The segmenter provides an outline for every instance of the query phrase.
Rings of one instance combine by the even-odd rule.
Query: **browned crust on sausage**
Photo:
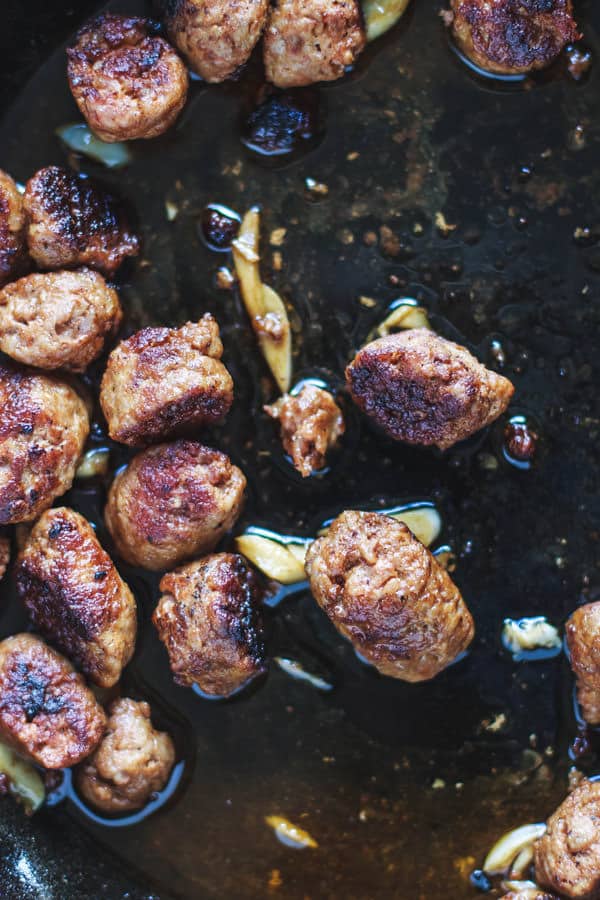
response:
[[[306,569],[314,597],[341,633],[348,638],[359,653],[386,675],[412,682],[431,679],[465,651],[474,636],[474,623],[457,587],[432,555],[414,536],[406,526],[384,515],[347,510],[335,519],[328,532],[309,547],[306,559]]]
[[[269,6],[268,0],[168,0],[163,5],[165,9],[165,22],[170,38],[186,58],[191,68],[208,82],[221,82],[234,74],[249,58],[264,29]]]
[[[133,595],[121,578],[109,556],[100,545],[90,524],[79,514],[68,508],[57,508],[46,511],[33,528],[25,546],[18,555],[15,572],[17,594],[27,609],[35,628],[84,672],[97,685],[108,688],[116,684],[134,652],[136,633],[136,605]]]
[[[11,548],[11,542],[9,536],[0,532],[0,581],[4,576],[10,562]]]
[[[170,444],[157,445],[138,454],[123,471],[118,474],[111,487],[105,512],[106,524],[121,556],[132,564],[155,570],[170,568],[194,556],[212,551],[224,534],[232,528],[242,509],[246,480],[241,470],[234,466],[226,455],[196,442],[181,440]]]
[[[142,808],[152,797],[154,793],[163,789],[167,782],[175,761],[175,749],[169,734],[157,731],[152,725],[150,706],[145,702],[135,701],[128,698],[119,698],[110,705],[106,734],[92,755],[74,771],[76,787],[85,800],[96,809],[108,814],[121,814]]]
[[[577,691],[583,717],[590,725],[600,725],[600,601],[579,607],[572,615],[566,624],[566,639],[570,654],[570,663],[577,680]]]
[[[119,202],[92,179],[84,179],[61,167],[50,166],[40,170],[27,182],[24,198],[24,206],[27,217],[27,240],[30,254],[41,268],[50,269],[89,266],[110,277],[127,257],[137,255],[139,248],[138,238],[131,230],[125,213]]]
[[[25,276],[0,290],[0,349],[18,362],[50,370],[59,369],[82,373],[102,352],[106,338],[115,333],[122,319],[122,312],[117,292],[108,285],[101,274],[91,269],[82,268],[75,271],[67,270]]]
[[[345,426],[342,411],[330,393],[314,385],[307,385],[296,395],[285,394],[274,404],[263,408],[268,415],[279,421],[282,443],[285,451],[291,456],[294,466],[304,478],[325,467],[327,451],[334,446],[345,431]]]
[[[296,87],[322,81],[329,81],[341,78],[356,59],[365,46],[366,39],[360,6],[356,0],[279,0],[271,9],[264,37],[264,61],[267,80],[282,88]]]
[[[106,721],[104,713],[80,675],[76,673],[67,660],[34,635],[20,634],[6,639],[0,643],[0,736],[19,753],[49,770],[71,766],[90,754],[103,735]]]
[[[571,0],[451,0],[453,36],[461,50],[477,65],[484,69],[501,74],[518,74],[546,67],[553,61],[566,44],[581,37],[573,17],[573,8]]]
[[[67,50],[69,83],[76,102],[93,131],[104,141],[114,141],[156,137],[164,132],[174,123],[186,101],[188,85],[187,71],[182,61],[167,42],[152,31],[150,19],[112,14],[102,14],[89,22],[79,31],[75,44]]]
[[[600,832],[598,826],[600,819],[600,783],[583,780],[565,800],[548,820],[546,834],[535,843],[535,875],[540,885],[572,900],[592,900],[600,894]]]
[[[23,207],[23,200],[13,179],[4,171],[0,169],[0,287],[23,274],[29,269],[30,263],[27,251],[25,224],[25,215]]]
[[[166,646],[176,683],[186,686],[198,685],[205,693],[220,696],[228,696],[253,678],[265,671],[266,663],[262,621],[258,599],[258,588],[254,573],[240,555],[223,553],[209,556],[165,575],[160,582],[162,595],[152,618],[160,638]]]
[[[233,400],[233,381],[220,359],[223,350],[217,322],[207,313],[199,322],[186,324],[179,328],[146,328],[120,343],[110,355],[101,385],[100,400],[112,439],[134,446],[148,444],[161,439],[186,433],[200,426],[215,423],[227,414]]]
[[[35,519],[71,486],[79,459],[89,432],[89,420],[84,402],[70,386],[53,377],[17,366],[4,360],[0,362],[0,471],[0,524],[14,524]]]
[[[445,450],[491,423],[507,408],[515,389],[509,380],[485,367],[463,347],[440,337],[425,329],[414,329],[375,340],[361,349],[346,370],[346,379],[354,401],[379,426],[393,439],[419,445],[433,445]]]

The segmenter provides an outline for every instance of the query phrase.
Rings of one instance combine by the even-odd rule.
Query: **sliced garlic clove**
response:
[[[297,680],[305,681],[321,691],[332,691],[333,685],[321,678],[309,672],[298,662],[289,658],[283,657],[275,657],[274,659],[278,666],[289,676]]]
[[[96,448],[86,452],[83,457],[76,471],[76,478],[81,479],[103,476],[107,474],[109,464],[110,452],[108,448]]]
[[[232,243],[233,258],[240,285],[241,295],[264,357],[282,393],[289,389],[291,380],[292,354],[291,330],[288,316],[284,303],[276,292],[261,281],[259,264],[260,260],[259,247],[260,214],[257,208],[252,208],[243,218],[237,238]]]
[[[506,648],[516,657],[521,653],[541,649],[560,649],[562,645],[558,630],[548,622],[545,616],[534,616],[517,619],[506,618],[503,625],[502,642]]]
[[[546,823],[537,823],[522,826],[507,833],[495,844],[486,857],[482,869],[488,875],[498,875],[505,874],[510,869],[511,865],[521,852],[543,836],[546,831]]]
[[[287,819],[276,815],[265,817],[265,821],[274,831],[278,839],[287,846],[297,849],[314,848],[318,847],[317,841],[306,831],[296,826]]]
[[[397,23],[404,13],[410,0],[362,0],[362,6],[366,29],[367,39],[369,42],[378,38],[393,27]]]
[[[417,304],[405,302],[400,304],[391,310],[391,311],[375,330],[374,334],[378,337],[388,336],[393,330],[407,330],[419,328],[425,328],[431,330],[431,326],[425,309]]]
[[[243,555],[268,577],[282,584],[289,585],[306,580],[302,551],[305,556],[308,543],[290,544],[285,544],[269,537],[253,533],[247,533],[237,536],[235,540],[238,551]]]
[[[39,809],[44,802],[46,794],[43,781],[36,769],[29,763],[17,756],[11,748],[0,741],[0,773],[5,775],[9,783],[9,791],[24,807],[29,816]]]
[[[110,168],[120,168],[133,160],[132,154],[127,144],[118,142],[107,143],[103,141],[94,134],[85,123],[74,123],[57,128],[55,132],[62,142],[71,150],[86,156]]]
[[[415,507],[397,511],[383,512],[398,521],[404,523],[418,540],[428,548],[440,534],[442,524],[440,515],[437,509],[432,506],[423,506],[421,507]]]

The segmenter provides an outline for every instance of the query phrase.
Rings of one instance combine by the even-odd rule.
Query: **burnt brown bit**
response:
[[[208,313],[196,323],[188,323],[179,328],[146,328],[120,343],[110,355],[101,385],[100,402],[109,426],[110,437],[122,443],[138,446],[186,433],[201,426],[218,422],[228,413],[233,400],[233,380],[221,360],[223,350],[217,323]]]
[[[29,634],[19,634],[0,642],[0,736],[20,754],[47,769],[57,769],[73,765],[90,754],[103,735],[106,719],[103,711],[81,677],[67,660],[36,636]]]
[[[310,545],[306,559],[306,569],[314,597],[341,634],[348,638],[356,650],[383,674],[411,682],[431,679],[454,661],[469,646],[474,634],[473,619],[458,589],[445,570],[404,524],[381,514],[347,510],[336,518],[326,534]]]
[[[387,336],[371,342],[361,349],[346,370],[346,379],[354,401],[367,415],[393,439],[419,445],[433,445],[445,450],[488,425],[506,410],[515,389],[509,380],[485,367],[462,346],[446,340],[425,329],[414,329]]]
[[[573,15],[572,0],[451,0],[453,38],[461,50],[479,67],[500,74],[519,74],[547,67],[568,43],[580,37]]]
[[[536,881],[543,887],[571,900],[588,900],[597,896],[600,889],[600,832],[597,825],[600,820],[600,782],[592,782],[584,779],[564,801],[548,820],[546,833],[535,843],[535,869]]]
[[[130,563],[152,570],[168,569],[186,560],[213,550],[224,534],[232,528],[243,507],[246,480],[241,470],[231,463],[226,454],[192,441],[180,440],[170,444],[157,445],[139,453],[115,479],[111,487],[105,512],[105,521],[120,555]]]
[[[207,206],[204,210],[201,219],[201,232],[206,243],[210,248],[221,251],[230,249],[232,243],[238,233],[240,225],[240,219],[236,214],[219,206]]]
[[[282,156],[289,155],[300,149],[312,147],[324,133],[324,126],[320,103],[320,94],[317,88],[304,88],[287,91],[275,91],[265,98],[246,115],[242,125],[242,141],[247,148],[265,156]]]
[[[165,23],[169,38],[184,56],[192,70],[209,82],[220,82],[235,74],[238,69],[246,63],[262,33],[266,22],[270,0],[166,0],[162,1]]]
[[[256,577],[243,558],[235,554],[222,553],[209,556],[165,575],[160,584],[162,595],[152,618],[161,640],[165,644],[176,683],[185,686],[197,685],[206,694],[228,696],[265,671],[266,663],[263,628]]]
[[[593,57],[592,53],[588,48],[575,44],[567,47],[567,70],[572,78],[577,82],[583,81],[588,75],[593,62]]]
[[[106,688],[115,685],[133,654],[136,636],[136,604],[131,591],[121,578],[112,561],[97,539],[93,529],[84,517],[68,508],[54,508],[44,513],[32,530],[24,547],[18,555],[15,568],[15,579],[17,594],[27,609],[34,627],[54,646],[62,652],[95,683]]]
[[[81,373],[101,354],[106,339],[115,333],[122,319],[122,312],[117,292],[108,285],[100,273],[88,268],[82,268],[75,271],[63,270],[41,274],[31,274],[0,289],[0,349],[18,362],[50,370],[59,369]]]
[[[173,48],[157,34],[152,22],[143,18],[112,14],[103,14],[88,22],[78,33],[74,45],[67,50],[69,84],[78,106],[93,131],[104,141],[116,141],[156,137],[168,129],[176,120],[186,101],[188,86],[187,69]]]
[[[68,268],[87,266],[98,269],[106,275],[111,277],[127,257],[134,256],[139,252],[139,240],[131,229],[126,213],[121,203],[92,179],[84,178],[57,165],[40,169],[27,183],[24,198],[24,206],[27,218],[27,240],[30,254],[40,267],[46,269]]]
[[[349,67],[353,65],[366,43],[366,39],[360,5],[355,0],[280,0],[277,4],[271,7],[263,44],[264,62],[267,80],[279,87],[288,88],[308,85],[316,82],[340,79]]]
[[[0,581],[4,576],[10,561],[11,551],[11,544],[10,537],[0,529]]]
[[[263,407],[268,415],[279,421],[283,446],[292,459],[295,467],[304,478],[325,467],[327,452],[337,444],[345,429],[343,414],[330,392],[315,385],[307,384],[295,395],[286,394],[273,405]]]
[[[589,725],[600,725],[600,601],[581,606],[573,613],[566,625],[566,638],[570,656],[570,663],[577,680],[577,692],[583,718]]]
[[[508,422],[504,431],[505,446],[508,453],[511,457],[519,461],[526,462],[532,461],[536,453],[539,437],[537,433],[531,428],[527,422]]]
[[[3,359],[0,363],[0,472],[0,525],[14,524],[35,519],[71,486],[82,451],[89,432],[89,418],[84,402],[72,387],[57,379],[13,364]]]
[[[122,814],[143,808],[156,792],[163,790],[167,783],[175,762],[175,750],[172,739],[167,733],[158,731],[152,725],[149,703],[120,697],[110,705],[106,733],[94,752],[74,772],[75,784],[83,799],[100,812],[111,814]]]
[[[0,169],[0,287],[25,273],[30,267],[30,263],[27,249],[23,200],[15,182],[6,172]]]

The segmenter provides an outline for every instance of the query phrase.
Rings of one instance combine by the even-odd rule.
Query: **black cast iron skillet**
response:
[[[239,123],[254,101],[258,75],[255,66],[236,84],[207,88],[197,83],[177,129],[136,149],[133,164],[116,173],[79,159],[82,170],[99,176],[122,193],[137,213],[148,266],[132,265],[119,279],[129,331],[149,322],[175,323],[211,310],[220,322],[237,390],[235,408],[226,426],[207,436],[245,469],[251,486],[244,521],[306,536],[340,509],[430,498],[442,512],[445,541],[458,557],[455,576],[477,621],[477,637],[467,657],[429,684],[409,685],[380,677],[361,663],[305,592],[288,597],[269,617],[271,653],[298,660],[334,685],[328,693],[291,679],[275,665],[265,683],[228,703],[209,702],[171,683],[165,654],[147,620],[156,600],[156,581],[123,567],[139,601],[143,621],[136,657],[125,678],[125,692],[150,698],[157,716],[176,736],[185,771],[173,798],[154,816],[125,828],[97,824],[68,799],[27,821],[9,800],[0,805],[0,896],[13,899],[98,897],[317,898],[476,898],[469,876],[494,840],[510,827],[545,818],[564,796],[576,729],[569,672],[563,658],[516,663],[499,642],[503,617],[542,614],[559,626],[578,603],[599,596],[598,329],[600,318],[600,68],[596,61],[583,84],[570,79],[562,63],[530,84],[508,84],[476,78],[450,51],[433,0],[418,0],[400,26],[366,53],[351,77],[318,91],[325,130],[319,145],[276,167],[242,148]],[[260,202],[265,236],[275,227],[287,227],[282,272],[273,271],[265,253],[265,277],[292,302],[296,313],[296,377],[318,374],[338,386],[345,363],[396,298],[412,296],[424,302],[438,331],[468,344],[488,365],[501,365],[517,387],[512,413],[526,415],[541,435],[539,454],[529,471],[512,466],[503,453],[502,424],[445,456],[392,444],[353,417],[346,445],[329,474],[301,485],[283,458],[260,408],[273,394],[237,295],[217,290],[214,274],[228,260],[211,252],[198,237],[198,222],[207,202],[221,202],[240,212]],[[67,88],[62,42],[98,4],[81,1],[75,9],[57,3],[4,1],[0,40],[1,93],[0,164],[22,182],[39,166],[68,161],[53,129],[78,117]],[[299,851],[280,845],[263,819],[281,814],[310,831],[320,847]],[[65,499],[99,523],[105,485],[79,485]],[[598,56],[599,7],[584,0],[576,8],[587,46]],[[8,581],[2,589],[0,635],[25,627]],[[388,225],[399,238],[390,256],[364,235]],[[304,191],[307,177],[328,185],[328,197],[314,204]],[[597,740],[591,735],[591,750],[577,763],[588,773],[598,772]],[[177,202],[180,214],[168,224],[164,201]],[[110,5],[124,11],[144,10],[142,1]],[[443,234],[434,222],[439,211],[453,228]]]

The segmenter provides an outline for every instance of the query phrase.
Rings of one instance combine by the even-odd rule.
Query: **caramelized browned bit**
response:
[[[68,268],[87,266],[98,269],[108,276],[113,274],[127,257],[137,255],[139,248],[138,238],[131,230],[128,219],[120,203],[92,179],[80,177],[69,170],[56,166],[40,169],[27,183],[24,198],[24,205],[27,218],[27,240],[30,254],[40,267],[46,269]]]
[[[152,726],[150,706],[146,703],[120,697],[111,704],[105,734],[93,754],[77,767],[74,774],[75,784],[82,797],[94,808],[104,813],[115,814],[130,812],[140,809],[146,805],[154,793],[162,790],[167,783],[175,762],[175,750],[172,739],[167,733],[158,731]]]
[[[566,637],[570,655],[570,663],[577,680],[577,694],[583,717],[589,725],[600,725],[600,601],[581,606],[573,613],[566,625]]]
[[[123,316],[117,292],[108,285],[101,274],[91,269],[83,268],[75,271],[66,270],[26,276],[0,290],[0,350],[19,362],[45,369],[62,369],[74,372],[83,372],[102,352],[105,340],[116,332]]]
[[[242,128],[242,142],[249,149],[260,155],[268,157],[287,156],[304,147],[312,147],[323,133],[323,125],[320,110],[320,99],[318,89],[305,88],[286,92],[278,91],[269,95],[246,116]]]
[[[567,69],[572,78],[578,82],[584,80],[589,73],[593,60],[591,50],[576,44],[566,47],[567,65]]]
[[[0,581],[4,576],[10,561],[11,549],[11,544],[9,536],[1,531],[0,532]]]
[[[267,80],[280,87],[285,88],[302,86],[317,82],[334,80],[342,77],[364,48],[366,39],[360,6],[356,0],[281,0],[271,8],[263,42],[264,61]]]
[[[452,14],[449,18],[454,39],[459,47],[471,61],[483,69],[500,74],[520,74],[547,67],[558,55],[565,45],[579,37],[577,26],[572,16],[573,8],[571,0],[450,0]]]
[[[209,205],[204,209],[201,219],[201,230],[202,236],[209,248],[219,251],[227,251],[238,234],[240,226],[240,217],[233,212],[220,205]]]
[[[447,573],[404,524],[377,513],[346,511],[336,518],[327,532],[309,547],[306,558],[306,569],[314,597],[341,633],[351,641],[356,650],[383,674],[411,682],[431,679],[456,659],[470,645],[474,632],[473,619],[458,590]]]
[[[19,554],[15,568],[16,592],[27,609],[34,626],[49,642],[66,655],[97,685],[108,688],[117,683],[134,650],[136,635],[136,605],[132,593],[122,580],[111,559],[100,545],[90,524],[79,514],[68,508],[55,508],[45,512],[33,528],[26,544]]]
[[[587,900],[598,895],[600,888],[600,834],[598,828],[600,817],[600,782],[594,782],[583,779],[548,820],[546,834],[535,843],[535,871],[536,879],[540,885],[570,900]]]
[[[150,19],[103,13],[89,22],[78,32],[75,43],[67,50],[69,82],[75,101],[94,133],[103,140],[108,142],[154,137],[163,133],[174,123],[187,100],[188,76],[185,65],[169,44],[157,34]]]
[[[39,638],[30,634],[19,634],[0,642],[0,737],[20,754],[47,769],[59,769],[73,765],[90,754],[103,735],[105,726],[105,715],[81,677],[66,659],[49,647]]]
[[[445,450],[491,423],[507,408],[515,389],[509,380],[485,367],[462,346],[446,340],[423,327],[395,334],[373,341],[360,350],[346,370],[346,377],[353,399],[364,412],[392,438],[419,445],[433,445]]]
[[[120,555],[130,563],[152,570],[168,569],[188,559],[211,551],[240,515],[243,504],[246,478],[225,454],[192,441],[181,440],[173,443],[154,446],[135,456],[128,466],[117,475],[111,487],[105,512],[105,520]]]
[[[262,620],[259,604],[259,591],[255,575],[240,555],[223,553],[209,556],[199,561],[191,563],[164,576],[159,584],[163,594],[153,615],[153,622],[169,654],[170,664],[177,683],[186,686],[197,685],[204,693],[219,696],[228,696],[265,671],[266,665]]]
[[[109,434],[114,440],[133,446],[141,446],[222,420],[230,409],[233,398],[233,380],[221,360],[223,348],[217,323],[209,313],[195,323],[188,323],[178,328],[145,328],[120,343],[110,354],[101,385],[100,402],[109,427]]]
[[[169,37],[186,59],[191,69],[208,82],[220,82],[230,77],[247,61],[265,26],[269,4],[268,0],[161,0],[160,4],[164,11],[164,19]]]
[[[504,434],[506,450],[511,457],[519,461],[528,462],[534,458],[536,451],[539,438],[537,433],[524,421],[511,421],[505,427]]]
[[[71,486],[80,456],[89,432],[88,414],[84,402],[72,387],[57,379],[13,364],[7,361],[0,361],[0,489],[0,525],[13,524],[34,520]]]
[[[13,179],[5,172],[0,169],[0,287],[25,273],[31,267],[27,251],[25,224],[25,216],[22,197]]]
[[[294,466],[304,478],[325,467],[327,451],[334,446],[344,432],[345,428],[342,412],[331,394],[327,391],[313,384],[307,384],[296,394],[285,394],[275,404],[263,407],[270,417],[279,421],[283,446],[292,459]]]

